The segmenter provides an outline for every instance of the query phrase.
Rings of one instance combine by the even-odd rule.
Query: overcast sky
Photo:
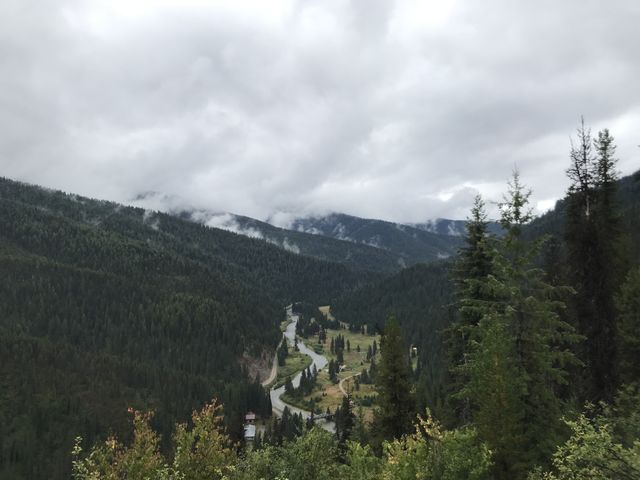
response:
[[[155,192],[145,205],[163,209],[179,206],[233,212],[263,219],[273,215],[283,224],[289,216],[333,211],[411,223],[437,217],[465,218],[475,192],[497,200],[515,164],[534,193],[533,205],[544,210],[565,192],[569,142],[582,114],[594,131],[608,126],[618,142],[619,171],[628,175],[640,166],[640,0],[434,1],[246,1],[0,0],[0,175],[85,195],[129,203],[139,195]]]

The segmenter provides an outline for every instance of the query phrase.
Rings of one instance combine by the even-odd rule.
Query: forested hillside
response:
[[[191,411],[216,395],[226,403],[226,422],[234,438],[240,438],[240,416],[248,409],[270,414],[269,398],[260,386],[247,378],[238,361],[242,355],[270,356],[281,334],[278,329],[285,303],[302,299],[324,304],[339,293],[354,287],[366,275],[353,273],[345,267],[286,252],[267,243],[157,213],[46,190],[0,178],[0,418],[0,478],[67,478],[71,467],[68,453],[77,434],[91,441],[112,431],[126,438],[131,434],[126,426],[127,406],[156,410],[154,423],[167,438],[174,422],[186,420]]]
[[[438,218],[439,219],[431,220],[422,223],[410,224],[413,227],[433,233],[452,236],[464,237],[466,221],[464,220],[454,220]],[[492,221],[488,223],[488,229],[491,233],[500,234],[501,228],[498,222]]]
[[[371,246],[366,244],[350,242],[329,237],[280,228],[274,226],[268,223],[244,216],[227,214],[217,215],[202,211],[192,212],[185,211],[178,214],[180,217],[206,224],[215,223],[222,227],[251,237],[258,238],[292,252],[310,256],[323,260],[339,263],[358,271],[371,271],[385,273],[395,272],[401,269],[407,261],[404,255],[388,250]]]
[[[372,246],[389,251],[403,259],[404,265],[409,266],[417,263],[434,261],[453,255],[460,244],[460,237],[436,233],[412,226],[373,219],[367,219],[344,214],[335,213],[326,216],[299,218],[293,222],[291,229]]]

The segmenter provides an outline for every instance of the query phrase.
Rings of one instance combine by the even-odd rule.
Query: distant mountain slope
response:
[[[409,225],[422,230],[441,235],[446,235],[459,237],[464,236],[466,232],[465,228],[466,220],[454,220],[438,218],[434,220],[430,220],[422,223],[410,224]],[[488,228],[490,232],[497,234],[502,230],[497,222],[489,222]]]
[[[254,238],[260,239],[291,252],[342,264],[357,271],[368,271],[390,273],[400,270],[407,263],[403,256],[396,253],[367,245],[338,240],[333,238],[305,233],[276,227],[270,224],[248,217],[226,213],[219,214],[203,211],[185,211],[178,214],[181,218],[189,219],[206,225],[215,226]]]
[[[431,224],[422,224],[418,227],[371,219],[367,219],[341,214],[333,214],[321,217],[308,217],[296,219],[287,229],[278,227],[252,218],[228,213],[216,213],[200,211],[184,211],[177,213],[179,217],[192,220],[206,225],[214,226],[266,241],[289,251],[343,264],[357,270],[368,270],[378,272],[391,273],[416,263],[433,261],[451,256],[460,243],[457,233],[452,228],[464,228],[464,221],[444,221],[451,227],[448,234],[433,233],[428,230],[432,228],[446,229],[445,223]]]
[[[441,235],[458,236],[464,235],[465,231],[465,220],[452,220],[439,218],[434,220],[429,220],[425,222],[410,224],[410,226],[429,232]]]
[[[241,434],[241,415],[248,409],[269,412],[268,398],[259,385],[250,382],[238,359],[248,354],[269,356],[278,340],[283,305],[302,298],[320,305],[376,275],[349,270],[345,266],[287,252],[268,243],[167,215],[52,191],[0,178],[0,417],[0,478],[25,479],[69,479],[71,445],[76,434],[90,442],[113,431],[125,439],[129,434],[126,407],[157,410],[154,421],[166,438],[174,422],[187,420],[191,411],[216,395],[225,402],[225,418],[237,439]]]
[[[361,218],[344,214],[335,213],[325,216],[300,218],[295,220],[290,228],[297,231],[319,235],[360,244],[363,244],[386,250],[403,258],[406,265],[437,260],[453,255],[460,244],[459,238],[455,236],[438,234],[416,227],[379,220]]]

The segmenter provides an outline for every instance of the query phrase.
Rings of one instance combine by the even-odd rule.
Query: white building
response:
[[[244,438],[246,442],[252,442],[255,440],[256,432],[256,426],[253,424],[247,424],[245,425],[244,426]]]

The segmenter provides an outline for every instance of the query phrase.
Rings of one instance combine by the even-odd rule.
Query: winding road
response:
[[[282,343],[283,339],[281,341],[276,348],[276,352],[274,355],[273,361],[272,362],[272,366],[269,377],[260,383],[264,387],[265,387],[270,384],[276,379],[277,373],[278,362],[277,351]]]
[[[344,382],[349,379],[354,378],[360,375],[360,373],[358,373],[347,377],[346,377],[341,380],[340,381],[338,385],[341,392],[344,396],[348,396],[349,394],[344,388]]]
[[[281,398],[285,389],[284,385],[278,388],[271,388],[270,395],[273,412],[281,417],[286,406],[292,413],[301,414],[304,419],[308,419],[311,415],[311,412],[295,407],[284,402]],[[315,365],[318,371],[327,365],[328,361],[326,357],[318,354],[314,350],[310,349],[300,340],[298,340],[298,348],[300,352],[309,356],[312,360],[312,365]],[[292,345],[295,339],[297,322],[299,317],[288,310],[287,313],[291,321],[288,325],[284,334],[286,340]],[[335,431],[335,422],[324,420],[317,420],[317,424],[333,434]],[[299,386],[302,372],[298,372],[292,380],[293,386],[297,388]]]

